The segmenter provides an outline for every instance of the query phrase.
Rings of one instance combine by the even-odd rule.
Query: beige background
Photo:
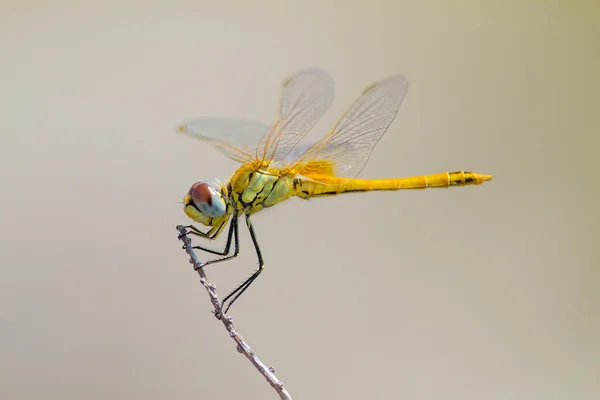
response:
[[[397,118],[361,176],[390,177],[466,169],[495,175],[495,180],[483,186],[448,190],[354,195],[308,201],[292,200],[253,218],[268,267],[262,276],[231,311],[239,329],[263,360],[274,367],[296,399],[597,399],[600,395],[600,343],[598,217],[600,38],[600,7],[594,1],[363,1],[238,2],[219,6],[216,1],[162,2],[136,1],[36,2],[0,1],[0,153],[1,159],[0,397],[4,399],[265,399],[277,396],[237,351],[220,324],[211,316],[209,301],[176,238],[175,224],[188,223],[178,203],[195,180],[226,179],[237,165],[201,143],[175,135],[174,128],[182,119],[198,116],[226,116],[270,120],[280,81],[291,72],[314,64],[329,69],[337,82],[336,102],[317,129],[322,134],[367,83],[401,71],[410,79],[411,88]],[[207,271],[223,294],[248,275],[256,263],[247,232],[243,228],[241,258]]]

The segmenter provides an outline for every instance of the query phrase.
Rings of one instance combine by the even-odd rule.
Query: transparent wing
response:
[[[179,128],[180,132],[208,143],[219,150],[233,160],[243,163],[247,163],[254,160],[255,151],[262,138],[269,133],[269,126],[261,122],[237,119],[221,118],[200,118],[186,121]]]
[[[260,160],[273,161],[283,160],[303,137],[307,134],[329,107],[334,98],[334,82],[330,74],[323,70],[314,68],[301,71],[285,80],[282,84],[278,114],[268,132],[261,140],[256,150],[256,158]]]
[[[330,75],[324,70],[314,68],[301,71],[283,81],[281,91],[279,108],[276,118],[270,127],[262,122],[224,118],[200,118],[187,121],[178,128],[180,132],[199,139],[208,143],[216,148],[232,159],[242,163],[246,163],[257,160],[268,161],[277,161],[283,159],[316,123],[328,108],[333,100],[334,92],[334,82]]]
[[[366,164],[373,149],[384,134],[394,119],[408,89],[408,80],[402,76],[393,76],[365,88],[361,95],[346,112],[329,133],[293,161],[290,166],[295,172],[309,177],[313,174],[325,174],[343,177],[354,177],[358,175]]]

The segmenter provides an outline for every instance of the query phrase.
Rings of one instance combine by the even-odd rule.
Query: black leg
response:
[[[222,303],[223,307],[227,301],[231,298],[232,299],[227,306],[223,312],[225,314],[236,300],[241,296],[244,292],[260,274],[264,268],[264,264],[262,256],[250,218],[247,214],[246,217],[246,223],[250,233],[257,255],[259,263],[259,269],[255,272],[246,280],[223,299]]]
[[[210,248],[199,246],[193,246],[192,249],[197,249],[213,254],[218,255],[222,257],[204,262],[201,267],[204,267],[211,264],[224,261],[231,259],[235,257],[239,254],[239,243],[238,224],[238,220],[237,216],[232,217],[229,231],[227,241],[225,247],[222,251],[216,250]],[[233,253],[230,253],[231,245],[233,241],[234,248]]]
[[[225,219],[218,227],[214,227],[210,229],[206,232],[204,232],[192,225],[185,226],[185,228],[190,230],[185,234],[187,235],[190,234],[204,238],[212,240],[216,239],[222,231],[227,222]]]

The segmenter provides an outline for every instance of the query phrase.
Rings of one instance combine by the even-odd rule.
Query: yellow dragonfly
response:
[[[301,71],[283,81],[281,89],[278,114],[270,126],[260,122],[222,118],[204,118],[189,120],[179,127],[180,132],[199,139],[213,146],[230,158],[242,164],[225,184],[213,185],[202,182],[194,183],[184,197],[184,211],[191,219],[209,228],[203,231],[191,225],[186,226],[187,232],[210,240],[216,239],[230,221],[227,241],[222,251],[203,246],[193,246],[218,257],[202,263],[202,267],[236,257],[239,253],[238,220],[244,218],[257,254],[259,266],[253,274],[224,298],[222,303],[226,313],[231,306],[259,275],[265,265],[250,217],[264,208],[271,207],[294,196],[306,199],[345,193],[384,190],[439,188],[480,184],[491,179],[490,175],[461,171],[402,178],[368,180],[355,178],[366,164],[372,151],[394,119],[408,89],[408,80],[399,74],[368,86],[326,135],[316,142],[304,146],[299,143],[330,106],[334,96],[334,83],[330,75],[324,70],[314,68]]]

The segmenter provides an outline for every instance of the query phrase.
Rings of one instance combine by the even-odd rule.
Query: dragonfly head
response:
[[[221,190],[209,184],[201,182],[196,182],[189,190],[184,199],[184,211],[186,215],[195,221],[203,224],[207,226],[215,226],[221,223],[223,217],[226,217],[227,209],[227,203],[225,199],[225,193]]]

